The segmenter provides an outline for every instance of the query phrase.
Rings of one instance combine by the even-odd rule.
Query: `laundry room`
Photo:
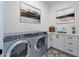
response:
[[[78,4],[79,6],[79,1],[0,1],[0,56],[3,57],[79,57],[79,45],[78,47],[79,41],[79,9]]]

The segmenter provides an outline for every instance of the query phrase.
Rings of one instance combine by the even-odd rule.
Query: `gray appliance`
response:
[[[23,34],[19,33],[21,34],[4,34],[3,45],[3,53],[5,57],[32,57],[33,55],[33,51],[32,50],[33,46],[32,41],[33,43],[33,37],[37,36],[32,33],[26,34],[21,33]]]
[[[43,52],[44,54],[47,50],[47,41],[48,37],[47,32],[33,32],[31,33],[16,33],[8,34],[4,34],[3,43],[3,53],[5,57],[39,57],[43,55]]]
[[[48,36],[47,32],[40,32],[35,34],[37,34],[38,35],[34,38],[36,39],[33,39],[33,45],[34,43],[33,47],[34,45],[33,50],[33,57],[39,57],[43,55],[47,50],[47,44]]]

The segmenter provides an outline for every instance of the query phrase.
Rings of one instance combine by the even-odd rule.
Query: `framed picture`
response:
[[[70,7],[66,8],[56,11],[56,22],[59,23],[63,24],[64,23],[71,23],[75,22],[75,13],[74,8]]]
[[[39,9],[35,7],[30,5],[23,1],[21,1],[20,13],[20,17],[21,17],[20,21],[24,23],[41,23],[41,13],[40,9]]]

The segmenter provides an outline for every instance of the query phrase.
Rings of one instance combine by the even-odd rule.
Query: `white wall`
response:
[[[48,9],[46,5],[44,3],[37,1],[30,1],[26,3],[33,5],[32,6],[38,7],[37,8],[41,9],[41,24],[35,24],[31,23],[33,24],[29,23],[21,23],[20,20],[20,2],[15,1],[17,2],[14,1],[10,2],[9,0],[8,2],[4,2],[5,4],[4,3],[5,9],[3,10],[5,10],[4,14],[5,13],[4,28],[4,33],[8,33],[19,32],[34,31],[47,31],[47,25],[46,24],[48,19],[47,18],[47,9]]]
[[[2,38],[3,34],[3,2],[0,1],[0,49],[4,48],[3,47],[3,38],[2,40],[3,36]]]
[[[79,6],[78,8],[79,2],[68,2],[70,1],[66,2],[68,1],[64,2],[66,1],[62,2],[58,1],[59,2],[54,2],[50,4],[48,4],[48,5],[42,2],[36,1],[28,1],[27,3],[32,5],[33,6],[37,7],[37,8],[41,9],[41,24],[37,24],[25,23],[21,23],[20,20],[20,2],[16,2],[18,1],[14,2],[13,1],[11,2],[5,2],[5,13],[4,28],[4,33],[20,32],[31,31],[47,31],[49,26],[53,26],[51,25],[56,26],[58,27],[56,28],[59,28],[63,26],[64,27],[65,26],[69,34],[70,32],[71,34],[71,26],[75,24],[74,23],[64,24],[56,24],[56,10],[62,9],[67,7],[71,7],[75,8],[75,20],[76,32],[78,35],[79,29],[78,31],[79,27],[78,25],[79,25],[78,21],[79,22],[78,18],[79,20],[79,15],[78,17],[79,13]]]
[[[69,2],[66,1],[62,2],[64,1],[61,2],[57,1],[59,2],[54,2],[54,3],[49,5],[49,9],[50,7],[49,12],[49,23],[50,27],[52,25],[57,26],[57,28],[64,27],[66,27],[68,33],[71,33],[71,26],[74,25],[76,26],[76,33],[79,34],[79,2],[78,1],[76,2],[72,1],[74,2],[70,1],[72,2],[68,1]],[[60,9],[67,8],[68,7],[73,7],[75,10],[75,23],[61,24],[56,24],[56,11]]]

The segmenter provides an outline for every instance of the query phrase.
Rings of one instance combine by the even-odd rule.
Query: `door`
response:
[[[77,56],[79,57],[79,36],[78,38],[78,42],[77,46],[78,48],[77,50],[78,54],[77,52],[78,55]]]
[[[64,50],[64,35],[52,33],[52,47],[62,50]]]
[[[60,34],[58,34],[57,36],[56,34],[57,44],[57,48],[61,50],[64,50],[64,35]]]
[[[53,37],[52,33],[48,33],[48,44],[47,42],[48,46],[48,50],[51,46],[52,48],[52,38],[53,40],[52,35]]]
[[[30,50],[29,47],[30,46],[28,42],[29,41],[23,40],[19,40],[21,41],[18,41],[11,45],[7,51],[6,56],[7,57],[22,57],[29,56],[30,51],[28,50]]]
[[[51,34],[53,35],[52,38],[52,47],[57,48],[58,48],[58,38],[56,34]]]
[[[47,37],[45,36],[41,36],[36,40],[35,45],[35,50],[38,51],[42,51],[40,50],[44,49],[45,46],[46,48],[47,43],[46,39],[47,41]]]

